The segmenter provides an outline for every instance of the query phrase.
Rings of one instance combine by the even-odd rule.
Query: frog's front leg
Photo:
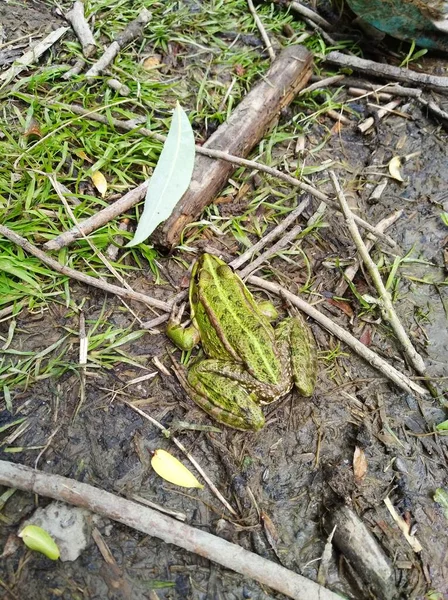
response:
[[[290,355],[290,362],[293,380],[300,394],[306,397],[312,396],[315,386],[317,374],[317,352],[315,340],[310,328],[308,327],[300,313],[296,313],[293,317],[286,319],[279,324],[276,329],[276,338],[281,355]]]
[[[183,305],[177,309],[174,305],[166,329],[166,336],[180,349],[186,351],[192,350],[200,341],[200,334],[194,325],[187,327],[181,325],[181,319],[184,311],[185,305]]]
[[[216,359],[208,359],[196,363],[189,369],[187,379],[189,393],[195,402],[214,419],[228,426],[241,430],[252,430],[256,431],[262,428],[265,422],[264,415],[256,400],[255,393],[248,393],[240,383],[221,373],[233,367],[237,370],[243,369],[239,365]]]

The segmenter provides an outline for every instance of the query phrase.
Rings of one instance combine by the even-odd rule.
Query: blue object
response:
[[[426,48],[448,51],[448,2],[436,0],[347,0],[348,5],[357,16],[380,31],[402,40],[409,41],[415,41],[416,45]]]

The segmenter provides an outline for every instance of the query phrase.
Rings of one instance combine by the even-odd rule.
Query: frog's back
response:
[[[223,264],[216,269],[215,276],[211,276],[209,272],[203,274],[205,279],[198,287],[199,301],[195,316],[199,326],[204,350],[209,357],[216,358],[230,359],[243,363],[248,371],[260,382],[277,383],[281,375],[281,366],[277,354],[274,330],[265,316],[261,314],[252,296],[242,281],[227,265]]]

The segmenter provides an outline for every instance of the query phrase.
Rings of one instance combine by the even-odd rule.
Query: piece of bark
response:
[[[282,51],[262,80],[251,90],[234,111],[227,122],[221,125],[203,146],[223,151],[241,157],[246,157],[254,146],[259,142],[276,121],[280,113],[293,99],[299,90],[306,86],[312,70],[312,54],[302,46],[290,46]],[[227,162],[214,160],[204,156],[197,156],[190,186],[170,216],[159,229],[156,236],[157,243],[165,247],[171,247],[178,243],[182,231],[186,225],[197,218],[206,206],[211,204],[237,167]]]
[[[325,520],[326,530],[331,531],[335,528],[333,540],[335,544],[356,571],[374,592],[375,596],[383,600],[391,600],[398,596],[395,584],[392,566],[373,536],[358,516],[347,506],[342,506],[331,511]],[[366,592],[366,598],[370,596]]]
[[[418,72],[388,64],[380,63],[351,55],[350,56],[337,51],[333,51],[326,56],[325,62],[342,67],[349,67],[365,75],[376,77],[386,78],[391,81],[399,81],[418,85],[419,87],[423,87],[435,90],[441,93],[448,94],[448,77],[441,77]]]

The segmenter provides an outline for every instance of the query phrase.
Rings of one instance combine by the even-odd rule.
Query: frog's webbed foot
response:
[[[193,325],[187,326],[181,324],[181,320],[185,309],[185,303],[183,303],[179,306],[173,305],[171,312],[170,318],[167,324],[166,331],[167,336],[179,349],[187,351],[191,350],[200,342],[200,335],[197,329]]]

